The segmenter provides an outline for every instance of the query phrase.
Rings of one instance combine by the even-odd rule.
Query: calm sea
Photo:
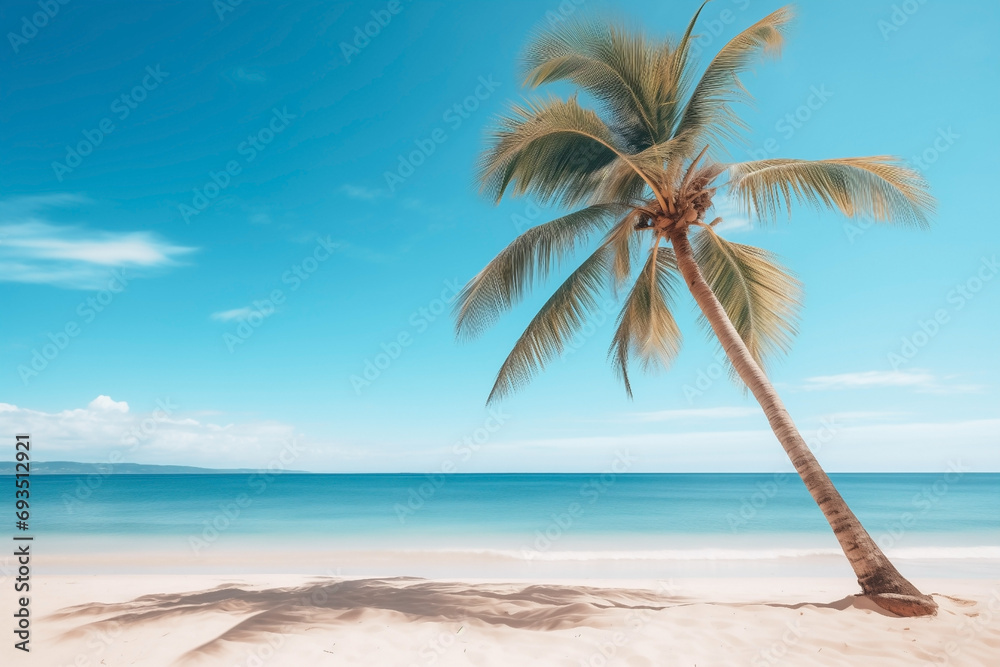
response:
[[[284,474],[32,476],[32,533],[52,551],[86,548],[139,548],[142,544],[167,546],[199,557],[218,549],[254,550],[281,547],[288,550],[478,554],[523,561],[644,560],[648,561],[751,560],[839,554],[828,525],[796,475],[765,474],[413,474]],[[833,481],[869,531],[890,555],[924,561],[946,559],[993,567],[1000,559],[1000,474],[969,473],[836,474]]]

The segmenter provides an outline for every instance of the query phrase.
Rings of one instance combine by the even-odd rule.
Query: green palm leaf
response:
[[[785,159],[775,159],[734,164],[728,168],[730,190],[746,211],[755,213],[763,220],[772,219],[783,202],[790,215],[791,199],[798,199],[817,206],[834,207],[849,217],[862,216],[878,221],[894,221],[924,227],[928,224],[927,215],[934,209],[934,201],[927,191],[925,182],[919,174],[891,157],[876,156],[812,161]]]
[[[764,369],[767,360],[779,353],[787,352],[796,333],[798,316],[801,306],[801,284],[789,271],[780,265],[772,254],[761,248],[726,241],[710,228],[702,228],[692,240],[696,261],[709,285],[756,362]]]
[[[544,280],[550,271],[587,241],[593,233],[607,228],[611,220],[627,211],[627,207],[620,204],[597,204],[529,229],[519,236],[468,283],[457,297],[455,306],[456,332],[461,339],[475,337],[495,322],[501,315],[522,299],[536,281]]]
[[[667,368],[680,350],[681,334],[670,310],[677,279],[677,265],[673,250],[666,247],[653,247],[650,252],[647,261],[626,299],[619,315],[609,354],[614,361],[616,373],[622,380],[630,398],[632,393],[628,375],[628,362],[631,357],[639,358],[645,370],[657,366]]]
[[[606,245],[602,245],[572,273],[543,306],[531,321],[502,365],[488,399],[488,403],[499,399],[523,386],[553,358],[561,354],[569,340],[585,323],[588,315],[596,310],[600,293],[605,286],[612,255]]]

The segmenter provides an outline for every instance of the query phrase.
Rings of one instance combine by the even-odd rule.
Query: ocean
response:
[[[663,576],[732,573],[781,574],[849,573],[828,525],[796,474],[300,474],[263,472],[254,474],[166,475],[36,475],[31,478],[31,530],[52,571],[95,566],[128,567],[128,553],[161,553],[160,565],[191,569],[258,568],[309,571],[320,563],[327,572],[435,576],[447,573],[468,575]],[[833,474],[833,480],[853,510],[890,557],[907,561],[919,573],[938,576],[1000,576],[1000,473],[953,473]]]

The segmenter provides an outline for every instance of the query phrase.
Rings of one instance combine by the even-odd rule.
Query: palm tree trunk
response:
[[[843,499],[804,441],[778,395],[760,367],[755,361],[703,276],[696,262],[685,230],[672,232],[670,236],[682,276],[737,372],[763,408],[771,427],[812,497],[819,506],[834,532],[857,577],[863,593],[882,608],[903,616],[934,615],[938,605],[928,596],[924,595],[898,572],[868,533]]]

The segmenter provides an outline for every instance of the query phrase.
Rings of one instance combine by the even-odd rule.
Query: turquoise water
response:
[[[552,526],[578,539],[668,538],[673,535],[756,536],[828,534],[829,526],[795,475],[751,474],[602,474],[304,475],[300,474],[226,475],[149,475],[33,476],[32,481],[32,530],[42,535],[186,536],[214,521],[232,535],[271,536],[295,535],[351,543],[487,542],[529,537]],[[923,543],[959,543],[1000,545],[1000,474],[927,474],[833,474],[838,488],[873,536],[890,538],[902,528],[903,538]]]
[[[187,573],[211,572],[225,574],[283,572],[353,575],[503,578],[657,578],[679,576],[850,576],[850,570],[829,527],[797,476],[766,474],[602,474],[304,475],[282,474],[32,476],[31,526],[40,572]],[[832,478],[883,550],[914,576],[1000,577],[1000,474],[838,474]]]

